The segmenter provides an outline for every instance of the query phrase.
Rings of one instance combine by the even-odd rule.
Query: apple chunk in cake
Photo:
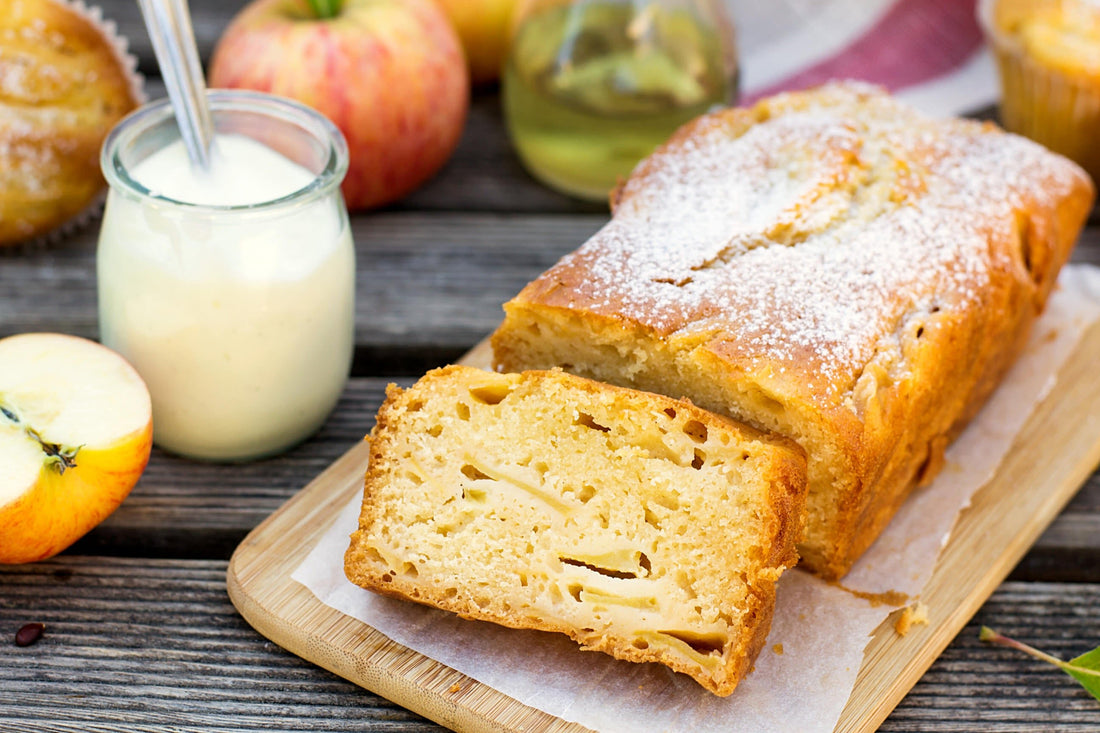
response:
[[[794,443],[756,431],[683,401],[594,382],[559,371],[500,374],[456,366],[432,371],[407,391],[391,385],[374,430],[360,523],[346,555],[346,576],[365,588],[506,626],[563,632],[587,648],[632,661],[658,662],[685,673],[716,694],[728,695],[750,668],[769,631],[778,576],[796,561],[795,549],[804,521],[806,470],[804,454]]]

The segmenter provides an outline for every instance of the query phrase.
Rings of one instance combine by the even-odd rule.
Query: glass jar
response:
[[[717,106],[731,105],[737,97],[738,73],[733,28],[719,0],[527,0],[517,8],[515,28],[502,77],[504,113],[511,140],[523,164],[533,176],[559,191],[590,200],[606,200],[611,188],[681,125]]]
[[[347,211],[339,188],[349,163],[346,144],[337,127],[315,111],[287,100],[251,91],[210,91],[209,98],[215,133],[210,171],[191,170],[167,99],[147,106],[121,121],[104,142],[100,162],[110,187],[96,252],[101,341],[127,358],[146,381],[152,398],[155,443],[171,452],[206,460],[246,460],[280,452],[315,432],[334,407],[346,383],[354,347],[355,258]]]

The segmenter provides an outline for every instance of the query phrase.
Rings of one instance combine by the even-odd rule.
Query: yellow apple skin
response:
[[[471,81],[475,84],[484,84],[498,80],[509,45],[513,16],[519,0],[435,0],[452,22],[462,42],[469,68]]]
[[[44,465],[35,484],[31,489],[0,509],[0,563],[13,564],[39,561],[53,556],[67,548],[111,514],[130,493],[146,467],[152,444],[152,421],[145,428],[106,448],[95,450],[82,449],[78,455],[78,465],[60,474],[55,468]]]
[[[315,18],[305,0],[254,0],[231,21],[214,49],[208,74],[210,87],[251,89],[294,99],[321,112],[341,130],[348,144],[349,168],[341,189],[350,211],[374,208],[395,201],[419,187],[442,167],[458,144],[464,125],[471,91],[460,40],[444,13],[432,0],[345,0],[338,15],[327,19]]]
[[[135,371],[119,356],[97,343],[66,335],[34,333],[0,339],[0,359],[11,358],[9,346],[17,340],[41,346],[45,353],[57,353],[54,366],[62,373],[69,372],[79,387],[83,359],[97,351],[107,352],[111,357],[97,357],[118,360],[116,367],[125,380],[119,384],[95,385],[95,389],[107,386],[105,399],[108,403],[116,396],[111,387],[127,390],[147,414],[144,426],[98,445],[93,427],[90,436],[81,436],[90,441],[76,452],[73,466],[61,471],[42,453],[42,463],[30,485],[0,506],[0,563],[9,564],[32,562],[48,558],[66,549],[115,510],[130,493],[146,467],[152,448],[151,404],[145,386]],[[0,440],[30,440],[9,426],[0,433]],[[10,386],[0,382],[0,395]],[[74,351],[72,342],[79,342]]]

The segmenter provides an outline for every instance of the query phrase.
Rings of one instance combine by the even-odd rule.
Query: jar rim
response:
[[[348,148],[343,134],[329,119],[310,107],[288,98],[250,90],[219,90],[206,90],[212,118],[216,121],[221,112],[246,112],[261,115],[295,126],[324,144],[327,149],[327,156],[321,169],[307,185],[277,198],[245,204],[203,204],[179,200],[153,191],[131,176],[120,156],[121,148],[155,126],[174,119],[169,98],[162,98],[141,107],[120,120],[106,137],[100,151],[100,165],[104,176],[112,189],[120,190],[139,199],[196,213],[251,212],[293,204],[307,203],[328,195],[341,184],[348,169]]]

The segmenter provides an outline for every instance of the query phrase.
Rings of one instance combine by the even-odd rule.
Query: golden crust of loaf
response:
[[[492,338],[495,368],[506,371],[558,366],[595,379],[686,398],[698,405],[794,438],[808,451],[810,475],[808,533],[799,548],[805,565],[825,578],[841,578],[882,529],[914,486],[935,476],[945,448],[989,395],[1022,346],[1088,213],[1094,193],[1089,178],[1073,163],[985,122],[928,119],[871,86],[839,83],[705,116],[687,125],[640,165],[613,197],[613,219],[587,242],[525,288],[505,306],[506,320]]]
[[[557,371],[502,375],[463,366],[432,371],[407,391],[391,386],[374,427],[361,518],[346,555],[345,572],[352,582],[375,591],[503,625],[565,633],[588,648],[634,662],[657,662],[689,675],[715,694],[728,695],[749,670],[769,631],[779,574],[798,560],[794,548],[804,520],[805,456],[795,443],[774,438],[685,402],[597,383]]]
[[[114,45],[91,19],[63,3],[52,0],[10,0],[0,15],[0,246],[36,237],[76,217],[94,203],[105,185],[99,166],[99,147],[113,125],[139,104],[135,75],[124,65]]]

